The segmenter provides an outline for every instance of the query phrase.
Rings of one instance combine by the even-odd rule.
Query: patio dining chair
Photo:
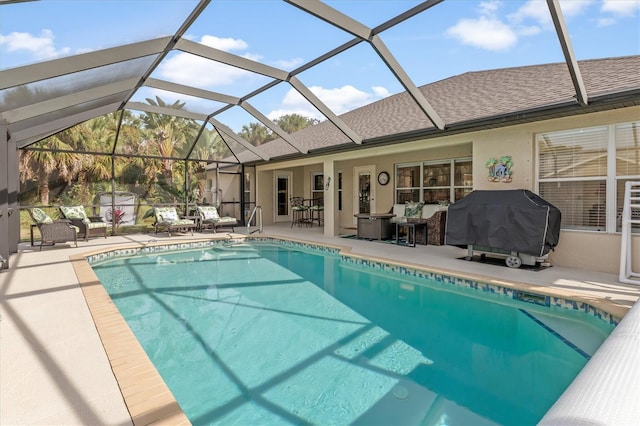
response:
[[[293,196],[290,198],[290,202],[292,214],[292,218],[291,227],[295,224],[297,224],[299,228],[303,224],[308,226],[310,222],[307,216],[309,210],[309,206],[305,204],[305,201],[303,197]]]
[[[193,229],[197,227],[196,222],[192,219],[184,219],[179,216],[175,207],[154,207],[154,215],[155,219],[154,228],[156,234],[160,231],[164,230],[168,233],[170,238],[172,232],[179,231],[190,231],[193,236]]]
[[[90,236],[99,235],[103,235],[105,239],[107,236],[107,223],[99,216],[88,216],[85,211],[83,205],[78,205],[74,206],[60,206],[59,209],[63,218],[71,221],[72,225],[77,227],[79,230],[79,236],[88,241]]]
[[[72,226],[71,221],[65,219],[55,221],[40,208],[32,208],[27,211],[39,230],[41,235],[40,250],[42,250],[43,245],[54,245],[57,243],[71,242],[72,240],[77,248],[77,238],[78,228]]]
[[[200,229],[203,230],[208,228],[212,228],[214,232],[217,232],[217,228],[230,227],[232,232],[235,232],[234,227],[237,226],[238,222],[236,218],[229,216],[220,216],[216,206],[197,206],[196,208],[197,212],[200,217]]]

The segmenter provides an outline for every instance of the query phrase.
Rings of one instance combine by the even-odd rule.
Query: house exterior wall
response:
[[[269,176],[271,170],[290,170],[294,172],[294,182],[303,182],[302,186],[294,184],[294,195],[309,196],[311,185],[311,172],[322,171],[323,161],[334,161],[336,171],[342,171],[343,210],[336,213],[340,231],[345,233],[347,228],[353,227],[353,167],[375,164],[376,176],[372,176],[372,184],[376,185],[376,212],[388,212],[394,202],[394,164],[465,157],[473,157],[473,189],[528,189],[536,193],[536,171],[535,138],[537,133],[575,129],[640,120],[640,106],[614,110],[546,120],[500,128],[371,148],[279,163],[273,163],[257,166],[260,171],[259,177]],[[560,243],[549,257],[552,264],[614,273],[618,273],[620,250],[620,234],[609,234],[601,232],[568,230],[561,232]],[[510,154],[513,162],[513,179],[509,183],[489,181],[486,163],[492,157],[498,157]],[[262,182],[258,187],[258,203],[266,207],[273,190],[271,180],[268,186]],[[392,178],[388,185],[382,186],[377,183],[377,172],[388,171]],[[640,253],[640,236],[634,235],[632,239],[633,253]],[[640,255],[633,258],[633,270],[640,270]]]

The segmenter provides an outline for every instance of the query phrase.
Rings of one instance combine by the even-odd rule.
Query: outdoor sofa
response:
[[[446,222],[447,207],[439,204],[426,204],[414,202],[409,202],[402,204],[394,204],[390,212],[396,215],[390,219],[393,227],[393,232],[395,232],[395,224],[399,222],[423,222],[427,223],[427,244],[432,245],[444,245],[445,230]],[[424,236],[416,235],[416,239],[421,240]]]

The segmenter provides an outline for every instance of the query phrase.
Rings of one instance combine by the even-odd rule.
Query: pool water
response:
[[[182,408],[193,424],[236,424],[243,425],[302,424],[430,425],[535,424],[565,389],[613,328],[601,320],[565,309],[543,307],[510,298],[394,274],[342,261],[339,255],[321,251],[285,247],[274,244],[254,243],[120,258],[93,265],[94,270]]]

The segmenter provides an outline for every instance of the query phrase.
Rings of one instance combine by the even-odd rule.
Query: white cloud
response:
[[[517,31],[518,35],[525,36],[531,36],[539,34],[541,32],[541,28],[538,26],[532,25],[534,26],[522,26],[518,28],[517,27]]]
[[[594,0],[560,0],[560,7],[562,12],[565,17],[571,17],[579,15],[583,13],[590,5],[594,3]]]
[[[489,16],[495,16],[494,14],[497,12],[501,4],[501,2],[496,0],[492,0],[490,1],[484,1],[480,3],[479,8],[479,12],[484,15]]]
[[[636,12],[640,10],[640,0],[603,0],[602,5],[602,11],[612,13],[621,16],[634,16]]]
[[[477,19],[462,19],[455,25],[446,31],[448,35],[453,37],[465,44],[492,51],[507,49],[515,44],[517,40],[517,35],[510,27],[498,19],[482,16]]]
[[[55,38],[51,30],[43,29],[39,37],[29,33],[13,32],[7,35],[0,35],[0,45],[5,45],[8,52],[26,52],[32,55],[38,60],[46,60],[55,58],[59,56],[68,54],[71,48],[66,48],[56,49],[54,42]]]
[[[346,85],[339,88],[328,89],[318,86],[312,86],[308,88],[314,94],[337,115],[341,114],[372,102],[389,95],[388,89],[381,87],[372,87],[372,93],[364,92],[350,85]],[[308,117],[324,120],[326,118],[318,111],[294,89],[290,89],[285,95],[281,102],[282,108],[272,111],[267,115],[270,119],[274,119],[286,114],[296,113]]]
[[[184,53],[179,53],[172,57],[166,59],[158,69],[160,75],[170,81],[195,87],[201,87],[210,88],[214,86],[225,85],[230,85],[241,78],[251,76],[250,72],[240,69],[222,64],[197,56]]]
[[[165,60],[158,69],[159,74],[170,81],[191,86],[208,88],[231,85],[243,78],[250,78],[255,75],[248,71],[212,61],[208,59],[186,53],[180,52]],[[242,51],[248,49],[248,44],[241,39],[223,38],[206,35],[199,40],[203,44],[224,51]],[[260,59],[259,55],[244,52],[241,56],[256,61]]]
[[[372,94],[361,91],[350,85],[346,85],[339,88],[328,89],[317,86],[313,86],[308,88],[321,100],[336,114],[341,114],[371,102],[373,98]]]
[[[380,99],[388,97],[390,93],[387,88],[379,86],[375,86],[371,88],[373,89],[374,95]]]
[[[551,17],[547,3],[543,0],[529,0],[513,14],[509,15],[509,19],[512,23],[517,24],[529,20],[533,20],[539,25],[548,29],[552,29],[552,22]],[[569,18],[583,13],[595,0],[560,0],[560,8],[564,17]]]
[[[616,20],[612,18],[608,18],[605,17],[597,19],[596,24],[599,27],[605,27],[613,25],[616,23]]]
[[[514,23],[517,24],[527,20],[533,20],[543,26],[547,26],[551,24],[551,18],[547,4],[544,0],[529,0],[514,13],[508,16],[509,20]]]
[[[279,60],[274,63],[275,66],[282,69],[289,70],[293,69],[299,65],[303,64],[303,59],[298,57],[288,60]]]
[[[241,50],[239,51],[245,50],[249,47],[246,42],[240,39],[226,38],[221,38],[214,36],[210,35],[206,35],[201,38],[200,42],[205,45],[211,47],[228,52],[232,51]]]

